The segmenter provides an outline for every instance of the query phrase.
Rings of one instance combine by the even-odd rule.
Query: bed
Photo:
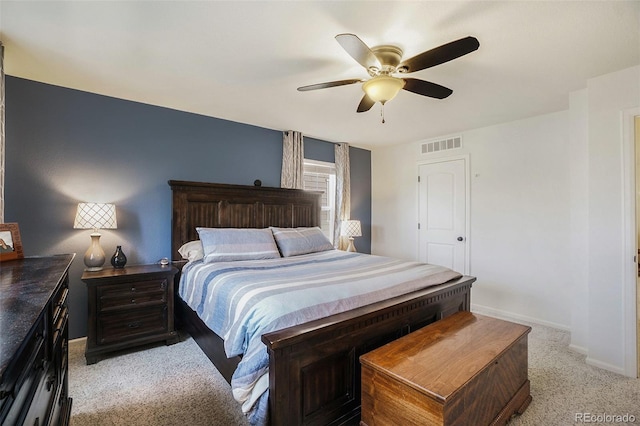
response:
[[[457,311],[470,309],[470,290],[475,277],[463,276],[446,282],[292,326],[263,333],[260,338],[268,353],[268,404],[269,422],[273,425],[307,424],[311,425],[344,424],[358,424],[360,412],[360,368],[358,359],[360,355]],[[169,181],[172,191],[172,255],[175,260],[180,258],[179,249],[187,242],[199,239],[196,227],[249,229],[315,227],[319,225],[319,193],[277,188],[178,181]],[[209,328],[196,312],[179,295],[180,288],[176,285],[176,323],[190,334],[229,383],[243,355],[227,357],[223,339]]]

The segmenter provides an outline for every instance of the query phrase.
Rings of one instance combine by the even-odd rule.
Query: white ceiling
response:
[[[0,39],[5,46],[5,72],[9,75],[100,94],[281,130],[295,129],[310,137],[368,147],[422,140],[568,108],[569,92],[586,87],[587,79],[640,64],[640,1],[418,1],[201,1],[41,2],[1,0],[0,5]],[[350,78],[369,78],[365,70],[341,48],[333,36],[345,32],[357,34],[367,45],[394,44],[404,49],[405,58],[471,34],[481,42],[477,51],[447,63],[408,75],[447,86],[455,91],[448,99],[438,100],[403,91],[385,106],[386,124],[381,124],[379,104],[366,113],[355,113],[363,93],[359,84],[299,93],[298,86]]]

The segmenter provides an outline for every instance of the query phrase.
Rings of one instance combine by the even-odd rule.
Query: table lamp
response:
[[[360,220],[346,220],[342,221],[341,228],[341,235],[349,238],[349,243],[348,247],[346,251],[351,252],[357,252],[354,243],[354,237],[362,236],[361,225]]]
[[[100,245],[99,241],[101,234],[97,231],[100,229],[117,229],[116,212],[114,204],[87,203],[79,203],[77,209],[74,225],[74,229],[93,229],[91,236],[91,244],[84,256],[85,271],[97,271],[102,270],[102,266],[105,261],[105,254]]]

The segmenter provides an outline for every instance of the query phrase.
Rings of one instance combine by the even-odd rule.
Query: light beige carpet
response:
[[[71,426],[94,426],[179,425],[190,426],[247,425],[237,403],[233,400],[229,386],[191,338],[171,346],[159,346],[105,359],[96,364],[87,366],[83,355],[85,340],[75,340],[70,343],[70,394],[73,399]],[[585,364],[584,357],[568,349],[568,333],[535,324],[529,338],[529,373],[533,401],[523,415],[512,419],[511,424],[515,426],[543,426],[588,424],[631,424],[616,416],[634,416],[636,424],[640,424],[640,380],[623,377]],[[591,422],[576,421],[577,415]]]
[[[640,424],[640,380],[626,377],[585,364],[585,357],[569,349],[570,336],[568,332],[560,331],[552,328],[528,324],[533,327],[529,337],[529,378],[531,385],[532,402],[523,415],[514,417],[510,424],[516,426],[536,426],[545,425],[552,426],[588,424]],[[615,422],[613,416],[624,416],[636,418],[634,423]]]
[[[192,339],[189,338],[170,346],[161,345],[104,359],[94,365],[86,365],[84,357],[85,339],[73,340],[69,346],[69,394],[73,398],[71,418],[71,426],[114,426],[159,425],[167,426],[180,425],[186,426],[247,425],[239,406],[232,396],[230,386]]]

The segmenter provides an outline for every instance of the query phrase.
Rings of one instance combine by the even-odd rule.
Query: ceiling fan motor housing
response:
[[[382,66],[382,69],[377,69],[377,67],[369,67],[368,71],[371,76],[375,76],[381,74],[390,74],[396,71],[397,66],[399,65],[402,58],[403,52],[399,47],[390,45],[382,45],[371,48],[371,50],[378,59]]]

